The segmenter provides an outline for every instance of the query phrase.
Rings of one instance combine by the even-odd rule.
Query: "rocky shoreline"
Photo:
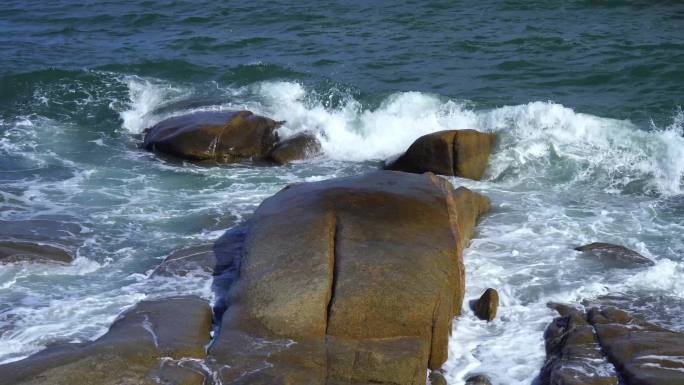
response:
[[[115,321],[107,334],[90,343],[53,346],[28,358],[0,366],[0,384],[158,384],[376,384],[419,385],[445,383],[439,369],[447,358],[452,321],[463,309],[465,282],[463,252],[474,232],[479,217],[490,209],[489,199],[463,187],[455,188],[438,174],[478,179],[483,175],[495,136],[471,130],[453,130],[424,135],[384,169],[358,176],[290,185],[263,202],[250,220],[226,232],[216,243],[179,251],[169,256],[152,274],[174,277],[202,270],[212,282],[215,298],[213,305],[197,297],[173,297],[139,303]],[[684,384],[684,345],[682,335],[647,323],[614,308],[579,310],[568,306],[554,305],[561,315],[546,330],[548,360],[540,374],[541,384]],[[279,122],[244,111],[198,113],[164,120],[147,131],[142,148],[164,155],[197,162],[283,164],[316,156],[321,150],[314,134],[280,140],[277,131]],[[3,261],[50,258],[68,262],[53,246],[31,247],[22,239],[13,238],[0,243]],[[616,245],[594,244],[577,249],[609,263],[643,265],[651,261]],[[471,306],[482,322],[495,320],[499,294],[491,288]],[[489,382],[482,376],[472,376],[472,385]]]

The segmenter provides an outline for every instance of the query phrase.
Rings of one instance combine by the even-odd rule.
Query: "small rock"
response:
[[[596,242],[575,248],[574,250],[579,251],[592,256],[604,263],[612,267],[624,268],[646,266],[650,266],[654,265],[654,262],[638,253],[623,246],[605,243]]]
[[[429,376],[430,385],[447,385],[447,382],[442,372],[438,370],[431,370]]]
[[[488,288],[483,294],[473,305],[473,310],[478,318],[488,321],[492,321],[496,316],[499,300],[499,296],[497,291],[492,288]]]
[[[316,156],[321,153],[321,145],[314,135],[307,133],[301,133],[285,140],[277,144],[275,148],[269,153],[269,159],[280,165],[288,164],[294,161],[301,160]]]
[[[490,379],[486,376],[481,374],[479,375],[470,376],[466,381],[466,385],[492,385]]]

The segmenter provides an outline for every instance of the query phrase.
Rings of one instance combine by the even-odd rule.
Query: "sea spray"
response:
[[[499,138],[486,178],[510,184],[531,183],[600,184],[605,191],[671,194],[680,194],[684,172],[684,138],[682,134],[680,110],[671,127],[645,131],[629,121],[604,118],[582,113],[552,102],[532,102],[524,105],[506,106],[490,110],[477,110],[466,101],[456,101],[418,92],[403,92],[389,95],[374,109],[365,108],[361,102],[349,96],[336,108],[326,108],[324,101],[311,99],[306,88],[301,83],[280,81],[260,83],[231,93],[231,99],[222,104],[176,111],[172,115],[212,109],[232,109],[247,106],[260,113],[286,122],[281,129],[282,136],[287,137],[302,132],[313,132],[321,142],[324,153],[331,159],[343,161],[385,160],[401,153],[420,135],[450,129],[473,129],[497,133]],[[137,78],[127,78],[131,96],[130,108],[120,112],[124,127],[134,133],[170,115],[167,111],[159,116],[154,113],[164,105],[182,99],[184,94],[177,88]]]

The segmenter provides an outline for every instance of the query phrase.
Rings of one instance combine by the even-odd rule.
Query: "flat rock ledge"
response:
[[[202,385],[205,377],[200,371],[185,363],[206,357],[206,346],[210,341],[211,309],[207,302],[197,297],[186,296],[141,302],[120,316],[112,325],[107,333],[93,342],[81,344],[65,344],[50,347],[25,359],[0,366],[0,385],[36,385],[40,384],[63,385],[86,384],[111,385],[145,385],[149,384]]]
[[[481,179],[486,169],[489,157],[496,138],[495,134],[479,132],[475,130],[446,130],[425,135],[419,138],[397,159],[386,167],[387,169],[415,173],[431,172],[437,174],[467,178],[477,180]]]
[[[542,384],[557,385],[679,385],[684,384],[684,334],[668,330],[631,316],[622,310],[612,307],[595,307],[586,312],[567,306],[556,304],[551,304],[561,315],[550,324],[545,333],[547,360],[540,374]]]

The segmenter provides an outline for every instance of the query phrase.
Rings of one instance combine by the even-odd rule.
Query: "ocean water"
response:
[[[455,321],[445,373],[451,385],[462,384],[469,373],[487,373],[496,384],[532,384],[544,360],[543,331],[554,315],[546,302],[595,303],[610,298],[645,318],[676,330],[684,330],[684,4],[676,1],[596,1],[388,2],[188,2],[155,0],[82,2],[68,1],[5,1],[0,4],[0,203],[0,237],[26,235],[26,228],[67,248],[78,257],[71,265],[58,267],[23,263],[0,266],[0,362],[14,361],[56,342],[91,340],[102,334],[121,311],[142,299],[191,292],[211,299],[210,281],[202,275],[179,278],[148,278],[153,268],[174,249],[211,242],[247,217],[261,201],[290,183],[354,175],[378,168],[385,159],[398,155],[417,137],[437,130],[470,128],[497,133],[498,139],[483,181],[450,180],[489,196],[493,211],[484,217],[466,255],[467,299],[478,297],[488,286],[498,289],[502,300],[497,319],[489,324],[476,319],[468,309]],[[325,154],[318,158],[281,168],[246,165],[206,166],[163,160],[138,148],[141,130],[165,118],[192,111],[245,108],[284,121],[282,137],[309,130],[319,137]],[[572,251],[573,247],[595,241],[623,244],[655,260],[655,266],[636,269],[609,269]]]

